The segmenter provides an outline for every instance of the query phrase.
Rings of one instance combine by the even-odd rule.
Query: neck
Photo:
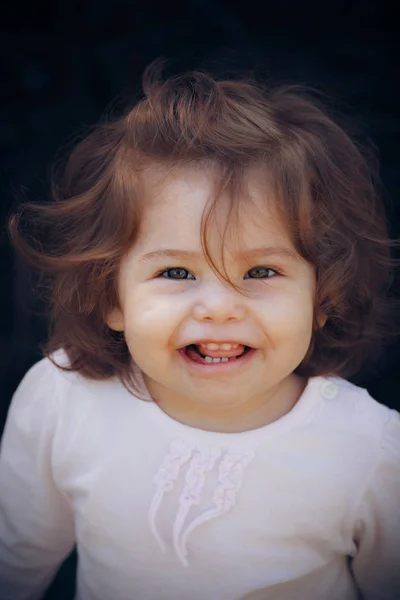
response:
[[[164,394],[153,381],[148,381],[145,376],[145,382],[152,397],[162,411],[176,421],[193,428],[223,433],[236,433],[253,430],[267,425],[281,418],[291,411],[301,396],[307,384],[307,380],[293,374],[283,383],[267,394],[249,400],[237,406],[226,408],[216,408],[200,405],[185,398],[180,398],[172,393]]]

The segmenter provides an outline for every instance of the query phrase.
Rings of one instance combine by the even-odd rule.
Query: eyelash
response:
[[[155,275],[156,278],[162,278],[174,280],[179,281],[191,280],[195,280],[195,278],[186,278],[188,277],[183,278],[175,277],[177,278],[164,276],[164,273],[168,273],[168,271],[177,270],[183,270],[189,273],[191,272],[187,269],[182,267],[171,267],[167,268],[164,268]],[[258,266],[260,267],[254,267],[248,270],[246,274],[253,270],[258,269],[265,269],[268,271],[273,271],[275,275],[282,275],[282,272],[272,268],[268,267]],[[252,279],[269,279],[272,277],[255,277]],[[249,276],[245,279],[251,279]]]

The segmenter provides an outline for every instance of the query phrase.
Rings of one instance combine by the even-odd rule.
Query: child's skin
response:
[[[306,354],[312,335],[314,302],[316,283],[314,268],[297,253],[284,223],[280,221],[269,200],[266,179],[259,169],[253,168],[248,172],[248,190],[253,200],[252,205],[245,199],[239,215],[239,227],[234,224],[225,241],[225,260],[229,277],[251,294],[243,295],[220,280],[207,262],[201,248],[200,225],[202,213],[213,190],[211,169],[188,167],[170,170],[150,167],[144,176],[146,204],[139,239],[120,265],[119,292],[121,309],[114,309],[106,321],[110,327],[124,332],[131,355],[142,372],[149,391],[161,408],[174,419],[194,427],[221,432],[238,432],[257,428],[277,420],[291,410],[301,395],[307,381],[293,373]],[[244,344],[255,349],[243,358],[227,362],[200,365],[190,360],[178,350],[190,344],[211,342]],[[210,228],[208,241],[213,259],[220,269],[221,234],[226,222],[228,199],[225,195]],[[237,253],[268,247],[286,249],[295,256],[281,256],[264,253],[234,259]],[[159,250],[190,252],[194,256],[144,256]],[[202,347],[202,353],[213,356],[229,356],[239,351],[210,350]],[[188,270],[177,272],[185,279],[176,279],[176,274],[164,272],[172,268]],[[262,266],[262,278],[253,276],[258,272],[249,270]],[[317,324],[322,327],[327,319],[320,313]],[[280,275],[269,269],[277,269]]]

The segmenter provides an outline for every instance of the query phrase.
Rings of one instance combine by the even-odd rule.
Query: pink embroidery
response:
[[[154,479],[157,488],[149,512],[149,519],[150,527],[162,551],[166,552],[166,546],[157,529],[155,522],[156,516],[161,507],[164,495],[172,491],[176,484],[183,466],[189,462],[185,478],[185,486],[180,496],[177,514],[173,527],[173,543],[175,551],[182,564],[188,567],[187,550],[188,537],[193,530],[206,522],[227,512],[235,506],[238,492],[242,484],[244,471],[255,455],[254,449],[238,447],[229,447],[225,449],[210,446],[198,447],[187,443],[181,440],[174,440],[171,444],[169,453],[165,458]],[[218,476],[218,484],[214,492],[212,499],[214,506],[204,511],[190,522],[182,534],[183,527],[192,506],[201,504],[207,473],[214,469],[219,459]]]
[[[192,505],[199,505],[205,481],[205,474],[213,468],[221,453],[220,448],[209,447],[195,451],[190,464],[185,479],[186,484],[179,500],[180,507],[174,524],[173,533],[173,540],[175,551],[182,562],[185,563],[185,557],[179,539],[180,534],[186,518]]]
[[[162,502],[165,493],[169,492],[173,489],[181,468],[190,458],[193,449],[181,440],[174,440],[171,444],[169,453],[160,467],[154,479],[157,486],[157,490],[150,507],[149,516],[149,521],[150,527],[162,551],[166,552],[166,547],[156,527],[155,520],[157,512]]]
[[[219,466],[219,484],[214,493],[213,497],[214,507],[204,512],[190,523],[181,538],[180,548],[183,556],[183,564],[188,565],[187,556],[187,542],[189,534],[196,528],[202,524],[227,512],[235,506],[237,493],[242,485],[244,470],[254,457],[256,452],[252,449],[240,448],[228,448]]]

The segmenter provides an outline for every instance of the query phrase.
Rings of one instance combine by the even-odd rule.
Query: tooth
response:
[[[215,343],[208,343],[207,345],[206,343],[204,347],[210,350],[217,350],[219,349],[219,345]]]
[[[214,351],[219,349],[226,350],[237,349],[239,345],[238,343],[223,343],[219,344],[211,342],[210,343],[204,344],[200,344],[201,347],[207,349],[212,350]]]
[[[233,348],[232,344],[228,343],[222,343],[220,346],[221,349],[224,350],[231,350]]]
[[[205,356],[205,362],[209,364],[211,363],[228,362],[230,359],[226,357],[222,357],[214,358],[207,356]]]

